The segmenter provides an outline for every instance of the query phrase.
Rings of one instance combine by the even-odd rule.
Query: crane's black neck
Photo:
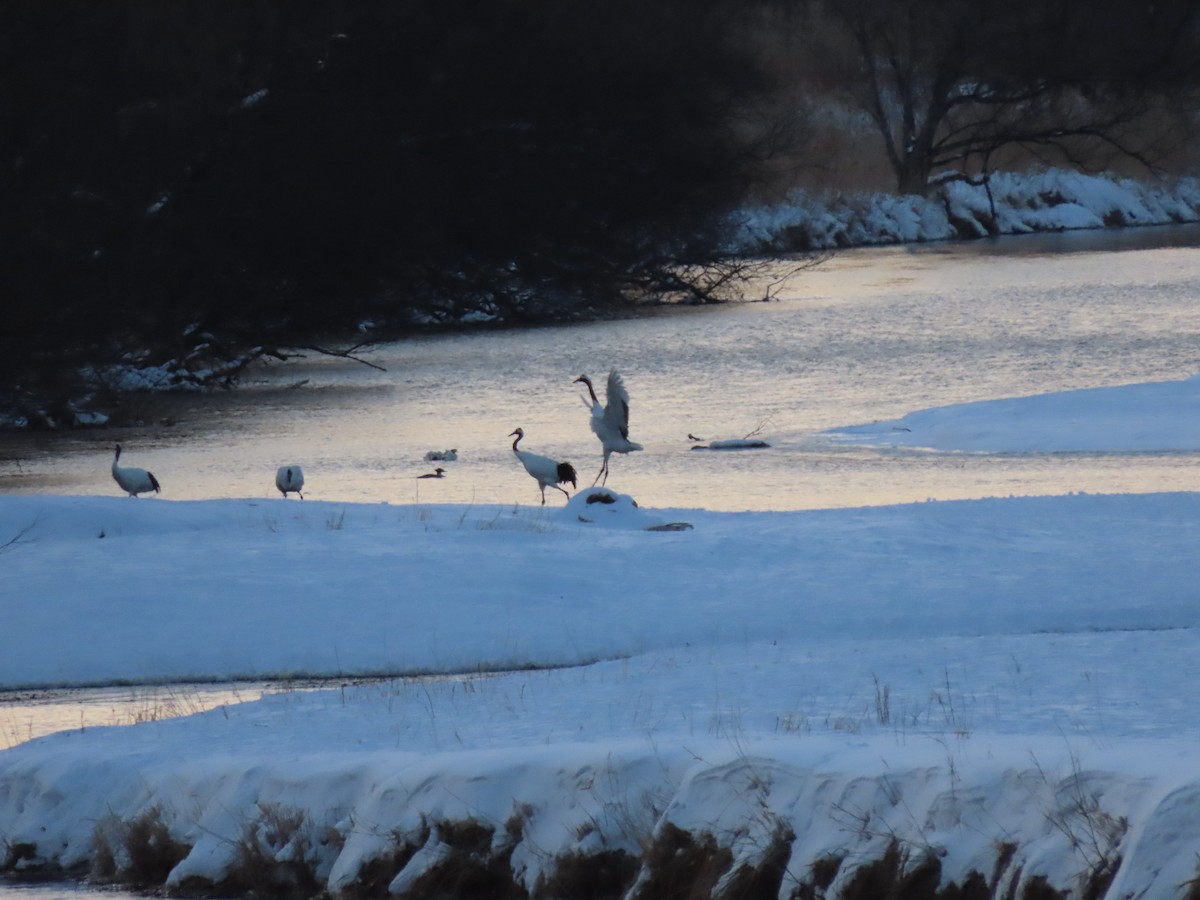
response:
[[[582,377],[580,380],[586,385],[593,404],[599,402],[590,379],[586,377]]]

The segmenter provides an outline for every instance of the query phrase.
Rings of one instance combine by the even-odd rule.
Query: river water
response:
[[[266,692],[290,689],[294,685],[260,682],[235,683],[119,686],[98,688],[0,691],[0,750],[52,732],[124,725],[194,714],[225,705],[257,700]]]
[[[274,471],[283,463],[303,466],[310,500],[405,503],[537,503],[537,489],[510,453],[510,431],[522,425],[527,435],[522,447],[571,461],[587,486],[599,470],[601,456],[573,378],[586,371],[601,383],[610,366],[621,369],[631,394],[631,435],[646,451],[613,459],[609,485],[634,496],[642,505],[726,510],[816,508],[1062,491],[1148,491],[1200,488],[1196,454],[937,454],[843,446],[820,433],[836,426],[894,418],[916,409],[958,402],[1189,376],[1200,369],[1200,226],[1003,238],[986,242],[851,250],[775,289],[778,300],[705,308],[665,308],[615,322],[429,335],[375,348],[367,357],[387,371],[321,356],[257,369],[236,392],[135,397],[130,407],[146,424],[98,430],[0,436],[0,493],[120,494],[108,471],[115,439],[125,442],[124,463],[147,467],[160,479],[163,500],[275,496]],[[764,452],[691,452],[688,434],[719,440],[756,432],[773,446]],[[451,448],[459,452],[442,479],[417,479],[433,469],[424,453]]]
[[[0,879],[0,898],[7,900],[145,900],[144,896],[122,891],[103,889],[88,885],[68,882],[60,883],[19,883]]]
[[[930,406],[1070,389],[1189,377],[1200,369],[1200,225],[1022,237],[983,242],[851,250],[773,290],[774,300],[708,308],[659,308],[624,320],[566,326],[428,335],[374,348],[367,357],[386,372],[321,356],[255,370],[237,392],[136,397],[130,407],[143,425],[87,431],[0,435],[0,493],[120,494],[108,472],[114,440],[125,442],[125,463],[151,468],[164,487],[162,500],[274,496],[275,468],[298,463],[306,473],[308,498],[341,502],[536,504],[537,488],[511,456],[509,432],[522,425],[527,448],[572,461],[589,485],[602,459],[573,379],[586,371],[600,383],[610,366],[622,370],[631,394],[631,435],[646,451],[613,459],[609,484],[651,507],[701,507],[718,510],[818,508],[1002,495],[1200,490],[1200,453],[957,454],[850,447],[821,435],[825,429],[899,416]],[[69,692],[0,699],[0,747],[52,730],[127,723],[257,698],[267,685],[224,685]],[[753,433],[772,444],[768,451],[691,452],[689,432],[713,441]],[[78,893],[73,885],[17,886],[0,882],[2,900],[54,900]],[[459,452],[443,479],[417,479],[434,467],[423,454],[451,447]]]

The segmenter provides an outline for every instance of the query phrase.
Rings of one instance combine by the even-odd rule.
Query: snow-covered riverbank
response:
[[[9,869],[62,868],[187,890],[213,884],[238,892],[288,882],[310,891],[468,894],[485,882],[508,896],[662,896],[686,884],[713,895],[877,897],[891,879],[963,887],[974,896],[1024,896],[1044,885],[1079,896],[1186,897],[1200,847],[1200,778],[1193,694],[1200,664],[1200,607],[1194,562],[1200,539],[1200,495],[1170,494],[1001,498],[857,509],[735,514],[588,504],[582,492],[565,508],[355,504],[255,500],[173,501],[85,497],[0,497],[4,610],[3,686],[302,673],[460,672],[505,667],[567,667],[388,681],[274,696],[181,719],[60,733],[0,752],[0,847]],[[854,440],[910,441],[951,451],[1010,448],[1012,433],[1026,434],[1022,453],[1065,448],[1128,452],[1196,437],[1195,380],[957,407],[860,430]],[[687,521],[691,531],[646,531],[645,526]],[[931,432],[924,422],[970,424]]]
[[[955,181],[944,184],[927,197],[874,193],[795,193],[781,202],[744,208],[734,218],[733,246],[753,252],[826,250],[854,246],[948,240],[1054,231],[1194,222],[1200,219],[1200,184],[1193,177],[1155,182],[1101,174],[1089,175],[1061,168],[1029,173],[995,172],[987,186]]]
[[[837,191],[819,193],[798,191],[774,203],[743,206],[728,218],[727,248],[731,253],[764,256],[825,251],[864,246],[944,241],[1008,235],[1200,222],[1200,182],[1191,177],[1140,180],[1108,174],[1085,174],[1061,168],[1041,171],[994,173],[988,186],[949,181],[926,197]],[[79,375],[92,388],[65,410],[0,409],[0,428],[99,427],[111,422],[108,410],[95,407],[95,393],[202,390],[201,385],[222,383],[223,372],[177,361],[159,366],[140,366],[133,362],[86,369]],[[421,326],[457,326],[504,321],[495,309],[485,313],[475,303],[460,309],[451,305],[437,314],[417,317]],[[258,357],[261,347],[228,364],[228,376],[234,381],[247,361]],[[364,322],[361,328],[369,334],[372,323]],[[578,311],[569,318],[585,317],[589,314]]]

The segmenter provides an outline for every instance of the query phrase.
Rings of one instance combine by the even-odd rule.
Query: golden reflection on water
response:
[[[847,252],[787,283],[776,302],[693,309],[661,309],[626,320],[556,327],[429,335],[377,348],[370,356],[386,373],[321,356],[257,369],[236,392],[133,397],[124,411],[140,422],[124,427],[55,434],[0,433],[0,493],[120,495],[109,474],[113,441],[125,442],[123,461],[152,470],[164,487],[162,497],[128,502],[242,497],[283,504],[273,485],[278,466],[299,463],[306,473],[306,498],[339,502],[537,504],[537,487],[511,456],[509,432],[523,426],[526,448],[572,462],[589,486],[602,461],[574,377],[620,368],[631,392],[631,436],[647,449],[613,459],[609,485],[654,508],[809,509],[1018,494],[1196,490],[1196,454],[936,454],[839,445],[821,434],[825,429],[899,417],[917,409],[993,398],[1191,376],[1199,366],[1194,349],[1200,342],[1200,250],[1171,243],[1197,241],[1200,229],[1128,229],[1120,234],[1042,236],[971,244],[883,248]],[[691,451],[688,433],[711,439],[739,438],[755,430],[773,446],[761,452],[707,453]],[[459,450],[444,479],[421,481],[427,451]],[[1095,252],[1134,243],[1150,247]]]
[[[0,750],[53,733],[64,731],[84,731],[98,727],[121,726],[191,715],[220,707],[259,699],[270,687],[259,681],[231,684],[209,685],[198,684],[158,685],[77,689],[26,690],[0,693]]]

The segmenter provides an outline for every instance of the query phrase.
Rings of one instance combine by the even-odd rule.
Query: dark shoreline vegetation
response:
[[[197,898],[257,897],[284,900],[344,900],[454,898],[515,900],[665,900],[682,897],[721,900],[755,900],[785,896],[793,900],[820,900],[845,866],[855,873],[837,894],[838,900],[990,900],[1013,897],[1021,872],[1017,841],[998,842],[990,871],[970,870],[960,882],[942,883],[942,862],[933,848],[919,848],[894,837],[879,858],[865,859],[847,850],[841,856],[822,854],[807,863],[803,881],[788,877],[796,835],[780,820],[754,865],[736,862],[721,833],[687,831],[669,823],[646,838],[639,855],[620,849],[560,855],[530,890],[513,873],[511,854],[522,839],[534,810],[517,805],[511,817],[498,828],[473,819],[429,821],[415,834],[393,833],[391,849],[365,862],[343,891],[330,892],[310,855],[319,848],[338,850],[346,838],[333,828],[309,821],[304,811],[273,804],[259,804],[260,820],[247,822],[230,872],[218,883],[194,877],[167,889],[168,876],[193,848],[172,838],[162,809],[153,805],[132,821],[113,816],[96,824],[90,861],[68,870],[57,867],[17,869],[39,858],[36,845],[9,845],[0,876],[21,884],[89,884],[99,891],[114,886],[150,896]],[[1082,897],[1103,898],[1123,862],[1115,850],[1099,857],[1082,879]],[[1029,880],[1020,900],[1066,900],[1074,895],[1072,887],[1057,888],[1041,875]],[[433,844],[441,847],[439,860],[414,878],[403,879],[405,867]],[[1194,900],[1197,893],[1194,882],[1184,900]]]
[[[986,187],[991,173],[1054,165],[1155,176],[1188,176],[1196,163],[1188,148],[1200,75],[1200,13],[1183,0],[1139,8],[1116,2],[1005,0],[654,0],[604,0],[584,7],[527,0],[419,0],[409,3],[236,0],[47,1],[14,6],[4,33],[0,97],[10,126],[0,138],[0,283],[9,313],[0,340],[0,422],[42,429],[104,421],[88,413],[118,406],[124,371],[161,370],[169,386],[232,387],[249,364],[304,353],[352,354],[361,341],[399,338],[439,322],[519,325],[617,316],[644,302],[718,302],[743,298],[756,264],[729,247],[730,215],[749,203],[770,203],[795,187],[927,195],[959,180]]]

